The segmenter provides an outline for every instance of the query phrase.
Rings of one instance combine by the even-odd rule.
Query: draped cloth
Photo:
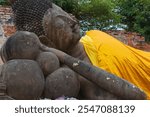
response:
[[[82,37],[80,41],[84,46],[84,48],[89,58],[93,65],[94,65],[120,77],[132,83],[144,91],[147,95],[147,99],[150,99],[150,52],[147,52],[136,49],[124,44],[125,43],[123,43],[115,38],[101,31],[96,30],[92,30],[87,32],[86,31],[86,35]]]

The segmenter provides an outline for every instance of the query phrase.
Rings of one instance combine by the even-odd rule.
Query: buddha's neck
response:
[[[72,56],[76,58],[78,58],[82,60],[86,57],[85,54],[84,48],[82,44],[80,42],[78,43],[74,46],[73,45],[72,49],[70,49],[67,53]]]

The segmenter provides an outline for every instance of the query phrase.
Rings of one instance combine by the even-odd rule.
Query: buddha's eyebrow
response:
[[[62,19],[68,22],[68,23],[73,25],[78,24],[78,21],[73,19],[71,16],[59,15],[57,17]]]

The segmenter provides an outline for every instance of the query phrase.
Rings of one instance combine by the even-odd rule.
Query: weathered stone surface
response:
[[[42,72],[36,61],[31,60],[27,60],[15,59],[17,60],[13,60],[9,61],[3,65],[2,72],[1,77],[2,75],[1,79],[3,79],[3,82],[6,83],[6,94],[11,97],[15,99],[39,99],[41,97],[44,87],[45,82],[43,73]]]

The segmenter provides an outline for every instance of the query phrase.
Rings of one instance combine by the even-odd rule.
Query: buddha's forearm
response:
[[[71,56],[61,51],[51,48],[47,48],[47,51],[50,51],[57,55],[57,56],[61,62],[65,64],[73,70],[78,73],[82,76],[86,78],[92,82],[96,84],[102,88],[122,98],[123,99],[135,99],[139,100],[140,99],[146,99],[146,94],[141,90],[137,87],[123,79],[116,76],[101,69],[85,62]]]

